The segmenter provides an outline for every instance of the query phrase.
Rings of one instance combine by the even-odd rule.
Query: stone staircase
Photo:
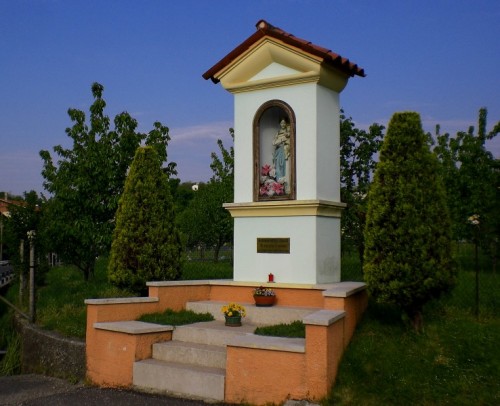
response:
[[[224,401],[226,354],[226,345],[237,338],[252,339],[253,333],[257,325],[267,325],[281,323],[288,323],[302,318],[318,310],[317,308],[268,307],[260,308],[252,304],[244,304],[247,311],[247,317],[243,319],[243,327],[226,327],[220,309],[225,302],[202,301],[188,303],[187,308],[197,312],[211,312],[217,320],[176,327],[173,332],[172,341],[161,342],[153,345],[152,358],[135,362],[133,368],[133,385],[138,389],[157,392],[165,392],[185,397],[199,398],[212,401]]]

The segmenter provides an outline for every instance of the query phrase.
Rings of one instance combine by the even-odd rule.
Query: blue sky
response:
[[[341,95],[341,105],[358,127],[365,128],[375,122],[386,125],[394,112],[410,110],[420,112],[425,131],[432,131],[438,122],[443,130],[452,134],[476,124],[479,108],[488,107],[489,129],[500,119],[500,2],[496,0],[422,0],[418,1],[294,0],[209,1],[127,0],[0,0],[0,189],[16,194],[30,190],[43,191],[39,151],[60,144],[67,147],[72,145],[64,130],[71,124],[66,111],[71,107],[87,111],[92,101],[90,88],[93,81],[103,84],[108,116],[112,117],[125,110],[138,120],[140,131],[149,131],[156,120],[170,127],[169,159],[177,162],[181,181],[207,181],[210,176],[210,152],[217,150],[216,141],[220,137],[229,143],[228,132],[233,120],[233,97],[221,87],[201,78],[203,73],[254,32],[257,21],[263,19],[297,36],[327,48],[353,61],[365,69],[367,78],[353,77]],[[500,158],[500,141],[488,145],[495,156]]]

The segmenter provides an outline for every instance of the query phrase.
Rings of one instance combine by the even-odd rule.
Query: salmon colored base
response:
[[[231,403],[247,403],[261,405],[272,403],[281,403],[288,399],[301,399],[318,400],[326,396],[334,382],[343,350],[343,341],[344,321],[341,319],[329,326],[306,326],[306,348],[305,353],[300,353],[228,346],[226,370],[226,380],[225,401]]]
[[[225,402],[231,403],[262,404],[280,403],[291,395],[296,399],[304,399],[307,394],[307,384],[301,371],[305,371],[305,359],[304,354],[287,352],[280,352],[260,349],[227,347],[226,376]]]
[[[225,402],[258,404],[281,403],[289,399],[302,399],[319,400],[327,395],[336,377],[340,360],[367,305],[367,292],[362,289],[346,297],[335,297],[325,293],[325,287],[295,287],[272,284],[277,296],[276,306],[315,307],[326,310],[345,311],[343,315],[330,324],[306,324],[305,353],[265,349],[228,346],[227,351]],[[185,308],[187,302],[206,300],[246,303],[253,303],[253,288],[257,286],[250,284],[246,286],[218,281],[191,281],[184,284],[180,282],[168,283],[151,283],[149,289],[149,298],[159,298],[154,302],[123,303],[127,300],[122,298],[119,303],[113,300],[87,300],[87,377],[92,383],[102,386],[127,387],[132,385],[133,362],[151,357],[152,343],[171,339],[171,332],[134,334],[95,329],[93,323],[132,320],[143,314],[171,309],[178,310]]]
[[[87,343],[87,378],[91,381],[101,386],[112,387],[127,387],[132,385],[133,363],[140,360],[151,358],[152,354],[152,345],[157,342],[171,340],[172,332],[144,334],[136,335],[96,329],[90,348]]]
[[[352,296],[337,298],[325,298],[324,308],[328,310],[344,310],[346,314],[345,319],[344,348],[346,348],[354,333],[355,329],[368,305],[368,295],[365,289]]]

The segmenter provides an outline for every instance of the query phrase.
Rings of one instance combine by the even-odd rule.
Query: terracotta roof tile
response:
[[[204,79],[211,79],[215,84],[219,81],[214,75],[237,58],[244,52],[263,37],[268,36],[280,40],[289,45],[293,46],[313,55],[322,58],[325,63],[340,70],[352,77],[356,75],[362,77],[366,76],[364,70],[356,64],[326,48],[314,44],[309,41],[299,38],[281,29],[270,24],[264,20],[260,20],[256,25],[257,31],[243,42],[211,68],[202,75]]]

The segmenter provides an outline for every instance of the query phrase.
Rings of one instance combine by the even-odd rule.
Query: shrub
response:
[[[269,326],[259,327],[258,326],[254,332],[257,335],[268,336],[272,336],[292,338],[305,338],[305,326],[302,321],[295,321],[289,324],[285,323]]]
[[[416,330],[420,330],[422,326],[422,311],[424,304],[453,286],[454,278],[451,255],[450,224],[443,185],[439,176],[437,159],[431,153],[421,126],[420,117],[416,112],[395,113],[392,118],[381,150],[380,159],[369,194],[369,202],[365,232],[365,255],[364,272],[369,291],[380,302],[396,304],[407,314]]]
[[[152,280],[174,280],[180,278],[182,263],[182,246],[179,232],[175,224],[175,216],[167,176],[162,172],[159,156],[153,147],[140,147],[137,151],[126,180],[124,192],[120,200],[116,216],[116,226],[113,237],[108,274],[110,282],[121,288],[127,288],[141,294],[146,292],[146,282]]]

